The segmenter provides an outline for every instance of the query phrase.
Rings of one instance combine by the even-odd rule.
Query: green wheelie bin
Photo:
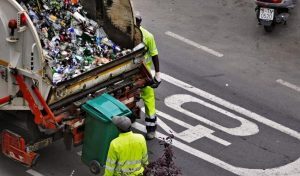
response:
[[[111,121],[112,117],[117,116],[131,116],[131,111],[125,105],[110,95],[108,94],[104,94],[96,98],[88,101],[81,108],[86,112],[84,137],[81,160],[83,161],[83,163],[89,166],[91,173],[98,174],[102,171],[106,161],[107,155],[111,141],[119,135],[119,132],[115,125]]]

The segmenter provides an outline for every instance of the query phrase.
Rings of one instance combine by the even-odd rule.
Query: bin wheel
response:
[[[99,162],[95,160],[93,160],[90,164],[90,166],[89,167],[91,172],[96,175],[100,173],[101,169],[101,166]]]
[[[137,118],[134,116],[132,117],[130,117],[131,123],[135,123]]]

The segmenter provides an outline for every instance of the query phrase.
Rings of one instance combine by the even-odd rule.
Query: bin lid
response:
[[[111,121],[112,117],[116,116],[129,115],[130,115],[131,112],[129,108],[121,102],[110,95],[106,93],[100,96],[86,102],[82,107],[85,111],[93,115],[93,117],[101,120],[105,122],[107,122]]]

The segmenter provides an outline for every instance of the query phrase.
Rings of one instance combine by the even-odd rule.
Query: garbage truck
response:
[[[80,24],[100,26],[105,33],[106,37],[121,48],[127,48],[128,50],[107,63],[90,67],[79,74],[54,83],[52,61],[45,49],[41,34],[42,28],[38,26],[39,22],[35,21],[34,14],[30,8],[35,9],[41,13],[51,7],[44,5],[49,0],[33,1],[37,3],[36,8],[27,6],[30,0],[0,0],[0,128],[1,150],[3,154],[28,166],[33,166],[37,161],[39,155],[38,150],[46,147],[58,140],[63,139],[67,149],[83,144],[85,114],[81,108],[86,102],[107,93],[121,102],[132,111],[130,117],[133,121],[139,117],[140,109],[137,104],[140,96],[140,89],[152,83],[151,73],[146,68],[143,62],[143,56],[145,52],[141,31],[135,25],[135,18],[130,0],[81,0],[81,6],[75,4],[77,9],[84,10],[84,13],[78,14],[76,10],[71,12],[71,16],[82,20]],[[51,26],[58,27],[54,22],[59,14],[52,13],[46,18],[52,20]],[[66,6],[78,2],[74,0],[64,0],[60,1],[49,1],[65,3]],[[55,45],[62,48],[64,41]],[[84,30],[90,30],[89,26]],[[86,19],[91,21],[87,24]],[[61,27],[64,22],[60,21]],[[113,47],[108,50],[117,49]],[[71,35],[74,30],[70,30]]]

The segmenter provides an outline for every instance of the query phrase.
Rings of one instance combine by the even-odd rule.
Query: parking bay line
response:
[[[169,31],[165,32],[165,34],[169,36],[179,40],[189,45],[193,46],[206,52],[215,56],[219,57],[223,57],[225,55],[221,53],[207,47],[199,44],[200,43],[197,43],[184,37]]]
[[[300,175],[300,158],[296,159],[295,161],[279,167],[275,168],[251,169],[233,166],[225,162],[206,153],[200,151],[178,141],[174,140],[173,143],[174,146],[188,153],[206,161],[215,165],[238,175],[247,176],[264,176],[283,175],[296,176]],[[209,100],[246,116],[252,119],[270,127],[280,131],[297,139],[300,140],[300,133],[296,131],[268,119],[264,117],[246,109],[239,106],[231,103],[218,97],[195,87],[177,79],[163,73],[161,73],[161,78],[166,81],[192,93],[205,98]],[[139,124],[134,125],[139,129],[143,131],[145,127]],[[157,138],[160,136],[167,137],[159,132]]]
[[[276,82],[282,85],[294,90],[298,92],[300,92],[300,87],[297,86],[291,83],[285,81],[281,79],[277,79],[279,80],[276,80]]]
[[[32,169],[30,169],[25,172],[33,176],[45,176],[36,171]]]

